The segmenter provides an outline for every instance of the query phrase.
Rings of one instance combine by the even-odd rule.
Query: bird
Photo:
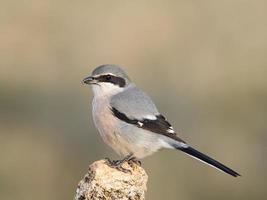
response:
[[[110,166],[122,170],[121,164],[126,161],[136,161],[140,164],[139,160],[152,154],[161,149],[174,149],[179,150],[190,156],[211,166],[234,177],[240,176],[240,174],[218,161],[192,147],[186,142],[180,138],[172,126],[162,114],[160,113],[150,97],[142,90],[134,84],[124,70],[119,66],[111,64],[105,64],[97,67],[92,71],[91,75],[83,79],[83,83],[92,86],[93,93],[92,108],[92,114],[94,123],[104,142],[112,148],[115,152],[123,157],[123,159],[115,161],[108,159]]]

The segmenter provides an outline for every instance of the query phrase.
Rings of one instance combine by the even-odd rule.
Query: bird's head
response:
[[[106,64],[108,65],[103,65],[99,66],[93,70],[92,75],[83,79],[83,83],[91,85],[95,96],[108,95],[113,95],[118,93],[122,91],[131,84],[131,82],[129,78],[125,72],[119,67],[115,65],[114,65]]]

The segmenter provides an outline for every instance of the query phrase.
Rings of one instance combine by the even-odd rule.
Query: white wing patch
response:
[[[143,125],[143,123],[139,121],[137,122],[140,127],[144,126]]]
[[[158,118],[154,115],[146,115],[142,118],[145,119],[152,120],[156,120]]]
[[[170,129],[167,130],[167,132],[171,133],[175,133],[172,126],[168,128]]]

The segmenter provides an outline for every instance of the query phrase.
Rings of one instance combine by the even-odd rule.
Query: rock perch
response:
[[[127,169],[132,173],[127,173],[119,171],[116,169],[112,168],[107,165],[105,160],[97,161],[90,165],[88,171],[82,180],[79,182],[74,200],[115,200],[119,199],[124,200],[144,200],[145,198],[146,185],[148,177],[144,169],[138,165],[134,163],[130,165],[126,162],[123,163],[123,168]]]

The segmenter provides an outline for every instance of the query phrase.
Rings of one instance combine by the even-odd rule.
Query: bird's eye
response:
[[[109,81],[110,81],[112,77],[110,76],[112,75],[106,75],[106,80]]]

